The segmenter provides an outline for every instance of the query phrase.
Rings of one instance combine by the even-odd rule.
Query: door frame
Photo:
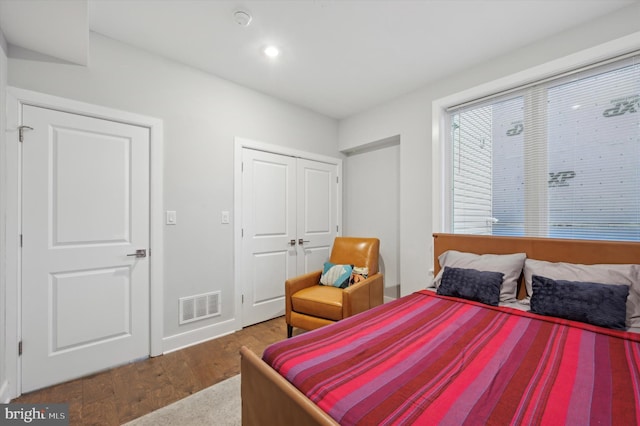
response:
[[[234,275],[236,324],[234,329],[241,330],[243,322],[242,297],[244,274],[242,264],[242,152],[245,148],[298,158],[305,159],[337,165],[337,177],[339,182],[336,199],[338,236],[342,236],[342,215],[343,159],[322,155],[253,140],[241,137],[234,137],[234,212],[233,216],[234,248]]]
[[[149,346],[150,356],[162,355],[163,319],[163,163],[163,123],[160,119],[18,88],[7,86],[7,110],[4,188],[0,188],[6,193],[4,206],[0,206],[4,211],[5,221],[6,300],[5,304],[6,320],[6,347],[7,375],[10,398],[21,395],[21,360],[18,354],[18,343],[21,339],[21,250],[19,242],[21,227],[21,193],[22,189],[21,148],[18,138],[18,127],[22,122],[22,105],[29,105],[129,124],[148,128],[150,133],[150,210],[149,215],[150,237],[150,319],[150,339]]]

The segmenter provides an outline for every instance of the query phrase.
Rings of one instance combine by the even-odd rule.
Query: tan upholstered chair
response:
[[[329,261],[335,264],[348,264],[360,267],[367,267],[369,271],[367,279],[343,289],[337,287],[320,285],[321,270],[313,272],[287,280],[285,286],[287,334],[291,338],[294,327],[310,330],[324,326],[364,311],[382,304],[384,291],[383,276],[378,270],[379,240],[374,238],[336,237]]]

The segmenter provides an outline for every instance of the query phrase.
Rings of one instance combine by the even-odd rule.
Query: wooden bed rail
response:
[[[249,349],[243,346],[240,350],[241,358],[241,385],[242,407],[242,426],[286,425],[305,426],[334,426],[339,424],[323,411],[283,377],[280,375]]]

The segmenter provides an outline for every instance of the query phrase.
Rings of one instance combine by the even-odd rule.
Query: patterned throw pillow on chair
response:
[[[356,267],[354,266],[350,281],[350,285],[352,285],[365,280],[368,278],[368,267]]]
[[[350,280],[353,270],[353,265],[337,265],[329,262],[325,262],[320,281],[321,284],[326,285],[330,285],[341,288],[345,288],[349,286]]]

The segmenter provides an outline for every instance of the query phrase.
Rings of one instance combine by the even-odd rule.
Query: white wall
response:
[[[351,236],[376,237],[380,239],[380,270],[384,273],[385,295],[386,300],[398,298],[399,294],[400,279],[399,260],[400,243],[399,237],[400,189],[400,138],[393,138],[386,143],[349,154],[344,163],[344,235]]]
[[[164,122],[164,209],[177,211],[177,226],[165,226],[164,241],[164,324],[165,346],[171,349],[173,337],[207,326],[211,337],[232,331],[237,317],[234,311],[233,226],[220,224],[220,213],[224,210],[230,211],[233,218],[233,173],[234,137],[239,136],[268,143],[329,156],[342,157],[337,148],[337,121],[248,89],[93,33],[90,38],[90,62],[88,67],[41,61],[26,52],[11,46],[9,52],[9,85],[159,118]],[[178,298],[218,290],[222,293],[222,316],[182,326],[178,326]],[[175,340],[183,344],[191,338],[192,333]]]
[[[0,391],[0,403],[4,403],[8,402],[7,364],[6,354],[4,349],[7,345],[6,340],[7,336],[6,329],[7,325],[5,304],[6,298],[6,287],[5,238],[5,193],[5,162],[6,156],[5,152],[6,100],[7,72],[7,48],[5,38],[0,28],[0,174],[0,280],[0,349]]]
[[[401,295],[405,295],[421,288],[431,279],[429,271],[433,264],[432,233],[432,179],[431,170],[432,102],[437,99],[489,82],[624,36],[640,31],[640,4],[635,4],[615,13],[498,58],[488,58],[486,62],[441,80],[380,106],[341,121],[339,127],[339,148],[346,151],[373,141],[380,140],[400,134],[400,178],[401,182],[400,201],[400,269],[402,273]],[[353,217],[352,212],[345,212],[346,216]]]

